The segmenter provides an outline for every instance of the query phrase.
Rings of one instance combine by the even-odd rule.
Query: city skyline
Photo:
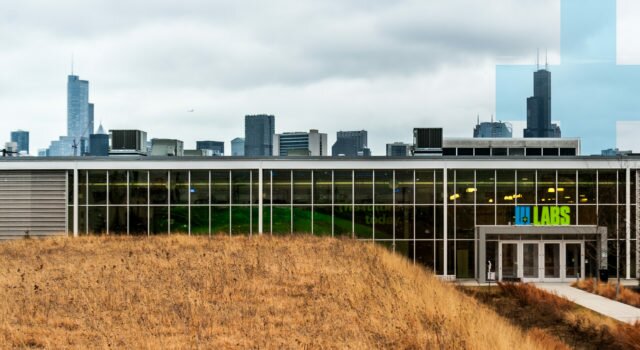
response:
[[[412,127],[444,127],[446,137],[470,137],[478,113],[485,121],[494,111],[495,64],[532,64],[537,48],[549,48],[549,60],[552,65],[559,63],[559,1],[500,1],[484,4],[459,0],[449,4],[418,4],[405,2],[389,5],[352,2],[333,5],[289,4],[293,11],[278,24],[268,20],[278,12],[267,6],[264,19],[253,24],[246,5],[187,3],[177,15],[168,2],[142,16],[142,4],[133,2],[131,13],[118,19],[108,16],[99,21],[82,20],[77,25],[81,30],[73,30],[65,24],[63,14],[38,21],[45,12],[59,13],[70,7],[69,2],[37,7],[17,4],[3,9],[3,26],[22,29],[23,41],[8,40],[8,50],[0,55],[0,64],[13,67],[0,81],[3,98],[0,104],[0,114],[21,116],[5,126],[4,134],[19,128],[31,131],[31,153],[48,146],[49,141],[65,134],[65,76],[69,74],[72,52],[75,57],[75,73],[92,83],[91,100],[99,105],[95,118],[107,128],[135,128],[145,130],[154,137],[178,137],[193,149],[196,140],[211,139],[228,142],[243,135],[243,117],[248,114],[268,113],[278,117],[277,133],[315,128],[328,133],[328,144],[334,144],[337,130],[368,130],[372,154],[383,155],[386,142],[410,142]],[[640,7],[627,0],[618,0],[618,64],[630,64],[640,61],[640,46],[630,39],[640,30],[632,22]],[[312,16],[319,19],[295,36],[285,30]],[[118,9],[103,4],[102,12],[115,15]],[[445,19],[453,23],[466,24],[464,28],[442,25]],[[389,128],[386,122],[391,114],[398,127]],[[341,37],[332,34],[336,25],[340,28]],[[28,34],[43,33],[43,38],[35,39]],[[514,29],[513,34],[504,34],[505,27]],[[304,54],[311,47],[315,57]],[[231,17],[215,15],[216,10]],[[412,12],[419,12],[423,23]],[[80,7],[79,14],[90,9]],[[338,8],[341,16],[332,16]],[[238,25],[224,26],[236,20]]]

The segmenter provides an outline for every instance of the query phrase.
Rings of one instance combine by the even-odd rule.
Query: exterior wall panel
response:
[[[0,171],[0,239],[5,239],[29,236],[38,236],[61,235],[66,234],[67,228],[67,210],[66,206],[67,196],[66,171]]]

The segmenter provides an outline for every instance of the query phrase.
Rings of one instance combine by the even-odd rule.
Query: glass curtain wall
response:
[[[446,263],[448,273],[463,278],[474,276],[477,240],[475,225],[507,225],[515,223],[514,211],[515,205],[561,205],[570,207],[570,225],[605,225],[608,230],[610,272],[614,272],[619,260],[623,272],[629,259],[630,269],[635,272],[636,242],[636,208],[635,181],[629,186],[631,206],[629,221],[631,237],[628,259],[626,245],[626,170],[568,170],[448,169],[446,183],[442,169],[363,169],[353,170],[263,169],[263,232],[269,234],[311,233],[315,235],[344,236],[380,243],[416,262],[422,263],[442,274]],[[78,221],[80,234],[122,234],[139,235],[185,233],[196,235],[257,233],[259,224],[259,174],[257,170],[80,170],[78,174]],[[597,262],[595,238],[587,238],[586,261]],[[448,261],[444,262],[445,222],[447,229],[447,249]],[[587,265],[587,271],[595,275],[598,267]],[[73,211],[73,196],[69,196],[69,213]],[[495,245],[496,241],[488,243],[488,249]],[[448,218],[443,214],[447,205]]]

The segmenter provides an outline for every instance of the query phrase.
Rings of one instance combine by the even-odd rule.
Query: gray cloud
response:
[[[381,1],[361,0],[301,1],[297,0],[251,1],[63,1],[25,1],[0,4],[0,65],[7,68],[0,77],[0,116],[21,116],[0,132],[8,136],[9,128],[32,129],[32,153],[65,131],[65,84],[72,51],[76,56],[76,73],[91,82],[91,100],[96,103],[96,118],[110,128],[131,126],[147,130],[151,136],[182,138],[190,148],[198,138],[227,140],[242,134],[243,114],[265,112],[277,115],[276,131],[319,129],[333,137],[338,129],[368,129],[375,154],[384,153],[384,143],[409,139],[413,126],[444,125],[447,135],[470,135],[477,112],[487,119],[494,107],[494,64],[530,62],[537,47],[550,47],[553,58],[559,48],[559,0],[521,0]],[[193,107],[197,112],[184,113]]]

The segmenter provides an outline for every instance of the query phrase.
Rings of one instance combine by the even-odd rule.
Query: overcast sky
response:
[[[184,139],[186,148],[195,148],[195,140],[223,140],[230,149],[229,140],[243,135],[244,115],[263,113],[276,115],[276,132],[318,130],[328,133],[330,146],[335,140],[336,130],[369,130],[369,142],[374,154],[384,154],[384,143],[410,140],[413,126],[444,126],[446,136],[471,136],[477,115],[488,121],[495,107],[495,64],[532,64],[537,48],[548,48],[551,63],[559,61],[560,0],[335,0],[321,1],[287,0],[256,1],[168,0],[50,1],[21,0],[0,2],[0,94],[1,140],[8,140],[10,130],[23,129],[31,131],[31,152],[47,147],[50,141],[66,133],[66,81],[73,52],[76,74],[90,82],[90,101],[95,103],[96,128],[101,120],[105,128],[135,128],[147,131],[150,137]],[[640,20],[640,1],[618,0],[618,63],[640,64]]]

